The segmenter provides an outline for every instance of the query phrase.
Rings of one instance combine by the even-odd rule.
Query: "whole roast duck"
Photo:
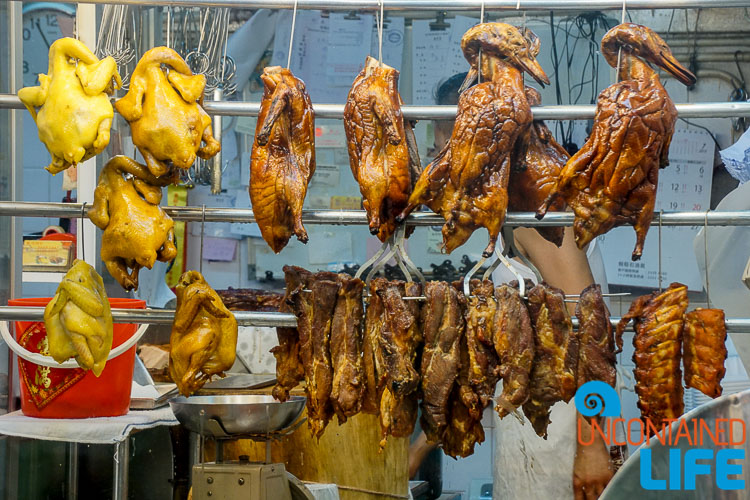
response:
[[[508,186],[512,155],[517,138],[532,124],[532,113],[524,90],[523,71],[528,72],[541,84],[548,84],[549,80],[534,56],[537,39],[528,29],[523,33],[513,26],[501,23],[482,23],[465,32],[461,42],[463,52],[471,68],[461,89],[456,120],[450,140],[429,166],[421,174],[410,197],[408,206],[397,219],[401,221],[419,205],[425,204],[446,220],[442,230],[444,250],[449,253],[466,241],[477,227],[486,227],[489,233],[489,243],[484,252],[487,257],[493,252],[508,205]],[[478,77],[481,83],[469,88]]]
[[[693,85],[697,79],[691,72],[679,64],[664,41],[648,27],[627,23],[612,28],[601,41],[602,53],[612,67],[618,67],[618,52],[622,51],[618,77],[619,81],[599,94],[593,129],[586,143],[566,164],[556,188],[552,190],[547,200],[547,206],[561,195],[575,212],[574,234],[577,245],[580,249],[597,236],[605,233],[615,226],[632,223],[636,232],[636,244],[632,256],[633,261],[640,258],[647,233],[653,216],[659,169],[668,165],[668,155],[677,115],[675,106],[649,63],[659,66],[685,85]],[[547,212],[544,208],[537,213],[540,218]]]

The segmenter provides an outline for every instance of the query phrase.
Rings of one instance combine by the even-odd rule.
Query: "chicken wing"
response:
[[[602,296],[600,285],[592,284],[581,292],[576,309],[576,316],[579,322],[578,332],[579,346],[579,356],[577,368],[577,382],[579,386],[589,381],[600,380],[614,387],[616,382],[616,362],[613,330],[610,320],[610,315]]]
[[[537,434],[546,439],[550,408],[558,401],[568,402],[573,396],[577,388],[576,373],[579,355],[578,339],[573,331],[572,322],[564,302],[564,293],[560,290],[543,283],[531,289],[528,294],[528,307],[535,334],[535,356],[531,376],[530,397],[523,406],[524,413],[531,422]]]
[[[446,282],[431,281],[426,284],[424,293],[426,298],[422,313],[424,344],[420,368],[422,397],[421,408],[421,426],[430,442],[439,442],[448,424],[449,398],[459,371],[460,358],[459,348],[465,329],[464,317],[460,294],[456,289]]]
[[[359,279],[340,273],[337,278],[340,285],[331,328],[330,341],[330,351],[333,373],[331,400],[334,411],[338,418],[339,423],[344,423],[347,419],[360,411],[365,387],[362,364],[363,322],[364,313],[363,306],[363,296],[364,283]]]
[[[107,162],[101,171],[98,184],[94,194],[94,202],[88,213],[92,222],[103,231],[101,243],[101,257],[110,273],[125,290],[138,289],[138,273],[142,267],[151,269],[155,261],[170,262],[177,256],[177,250],[174,243],[174,222],[159,205],[162,197],[161,188],[175,181],[174,174],[156,178],[145,166],[125,156],[115,156]]]
[[[483,23],[468,30],[462,38],[462,50],[471,67],[463,86],[458,105],[458,111],[451,139],[430,165],[422,172],[409,199],[409,204],[396,220],[401,221],[417,206],[424,204],[447,220],[442,229],[444,250],[449,253],[467,240],[476,228],[485,227],[489,234],[489,243],[484,252],[486,256],[492,254],[507,208],[511,157],[517,138],[531,124],[532,115],[524,90],[522,72],[527,71],[541,84],[550,82],[533,55],[538,40],[529,32],[522,33],[515,27],[500,23]],[[480,74],[482,83],[468,88]],[[481,48],[482,53],[480,69],[478,54]]]
[[[636,243],[632,258],[637,261],[641,256],[646,235],[652,219],[658,182],[658,170],[668,164],[669,146],[677,117],[676,108],[660,81],[657,73],[649,66],[650,62],[664,69],[685,85],[693,85],[696,80],[692,73],[679,64],[664,41],[650,29],[636,24],[621,24],[611,29],[602,39],[602,54],[611,66],[620,68],[617,82],[599,94],[592,133],[585,144],[567,163],[562,171],[558,184],[548,197],[547,204],[551,204],[558,196],[562,196],[572,208],[575,214],[574,232],[577,245],[581,249],[595,237],[605,233],[617,225],[632,223],[636,232]],[[618,65],[618,53],[622,58]]]
[[[81,260],[76,260],[64,276],[54,296],[44,309],[44,320],[50,354],[59,364],[73,357],[81,368],[92,371],[97,377],[102,373],[113,342],[113,323],[110,305],[101,277],[91,265]]]
[[[726,371],[724,364],[727,357],[727,349],[725,343],[727,335],[726,330],[724,312],[719,309],[707,309],[699,308],[685,315],[685,324],[683,338],[683,363],[685,371],[685,385],[699,390],[711,398],[716,398],[722,394],[721,381]]]
[[[235,317],[224,305],[218,295],[207,283],[198,271],[186,271],[181,277],[175,289],[177,302],[170,340],[169,374],[181,393],[186,396],[192,395],[215,375],[224,376],[224,372],[231,368],[235,360],[238,329]]]
[[[116,110],[130,123],[133,143],[145,159],[148,168],[154,176],[161,176],[169,172],[171,165],[184,169],[190,168],[197,157],[208,159],[216,155],[221,149],[220,144],[213,136],[210,116],[202,109],[203,97],[206,80],[204,75],[194,75],[188,66],[178,53],[167,47],[155,47],[144,53],[133,72],[127,94],[115,103]]]
[[[508,193],[508,206],[510,210],[536,212],[542,209],[549,194],[556,185],[561,171],[569,157],[567,151],[557,142],[543,120],[535,120],[519,137],[514,151],[510,174]],[[543,237],[559,247],[563,239],[563,227],[537,227],[536,231]],[[527,86],[524,91],[530,107],[541,105],[541,96],[537,90]],[[557,198],[549,208],[553,211],[562,211],[566,208],[563,198]]]
[[[81,42],[72,38],[60,38],[52,43],[49,49],[48,74],[38,74],[40,85],[19,90],[18,97],[29,111],[37,126],[39,138],[53,157],[46,169],[53,175],[90,158],[104,150],[109,143],[111,126],[114,113],[109,97],[122,84],[115,60],[111,56],[100,60]]]
[[[350,91],[344,110],[344,127],[347,138],[351,170],[360,187],[364,199],[363,204],[368,216],[370,233],[377,235],[381,241],[386,241],[395,231],[395,219],[407,205],[412,186],[410,166],[410,155],[405,129],[411,126],[405,123],[401,111],[402,100],[398,92],[398,71],[386,65],[379,65],[377,60],[368,56],[363,69],[356,78]]]
[[[249,192],[255,217],[264,239],[276,254],[286,246],[293,233],[302,243],[308,242],[308,235],[302,224],[301,215],[308,184],[315,170],[315,138],[314,115],[311,102],[303,82],[293,76],[289,70],[277,66],[265,68],[262,76],[264,91],[251,156]]]
[[[675,419],[682,415],[684,409],[682,377],[680,366],[681,348],[683,333],[684,315],[688,305],[687,287],[679,283],[672,283],[663,293],[656,292],[640,297],[633,302],[627,314],[622,317],[616,328],[618,352],[622,349],[622,335],[627,324],[633,319],[635,332],[633,343],[635,350],[632,358],[635,363],[635,390],[638,396],[638,406],[641,411],[641,417],[644,422],[648,420],[656,427],[668,423],[668,419]]]
[[[516,287],[504,284],[495,288],[495,298],[497,305],[493,328],[493,344],[499,360],[499,375],[503,381],[503,392],[496,400],[497,404],[495,408],[500,418],[515,410],[528,400],[530,382],[529,378],[534,358],[534,332],[532,328],[528,310]]]

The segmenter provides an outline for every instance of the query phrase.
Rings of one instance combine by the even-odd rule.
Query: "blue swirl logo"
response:
[[[589,381],[578,388],[575,397],[575,405],[579,413],[586,417],[602,416],[609,417],[619,417],[621,412],[621,403],[617,394],[613,387],[602,381]]]

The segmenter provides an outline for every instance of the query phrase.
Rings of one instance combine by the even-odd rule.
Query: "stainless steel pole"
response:
[[[130,445],[130,436],[119,442],[114,445],[113,470],[113,483],[112,500],[128,500],[128,477]]]
[[[67,442],[67,453],[68,457],[67,462],[67,481],[66,498],[69,500],[78,500],[78,469],[79,465],[78,458],[78,450],[79,446],[77,442]]]

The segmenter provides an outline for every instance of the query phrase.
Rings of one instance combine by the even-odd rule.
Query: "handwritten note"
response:
[[[233,239],[217,238],[208,237],[204,238],[203,253],[203,260],[210,261],[221,261],[230,262],[235,259],[236,251],[238,245],[238,241]]]
[[[669,155],[670,165],[659,172],[659,182],[654,212],[695,211],[701,212],[709,209],[714,155],[714,143],[706,131],[694,129],[677,129],[674,134]],[[610,283],[634,286],[658,287],[659,265],[659,224],[653,223],[647,237],[642,258],[637,262],[632,262],[631,254],[635,244],[635,234],[632,226],[617,228],[600,237],[607,278]],[[690,290],[701,290],[702,280],[693,251],[693,240],[700,227],[669,227],[661,228],[662,264],[662,284],[666,286],[673,281],[678,281],[687,285]]]

